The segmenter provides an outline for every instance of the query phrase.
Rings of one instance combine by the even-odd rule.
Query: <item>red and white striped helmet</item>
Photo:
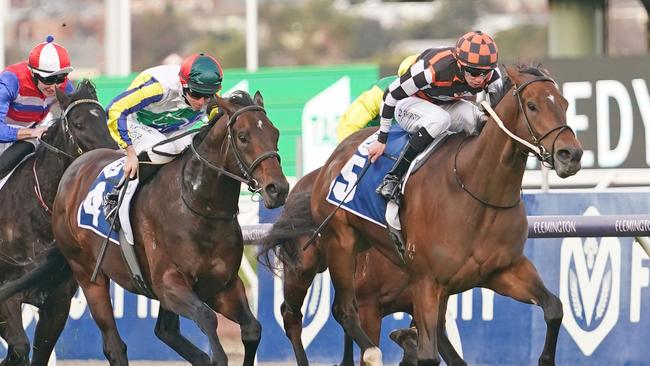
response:
[[[70,60],[67,50],[62,46],[54,42],[54,37],[50,35],[46,37],[46,42],[38,44],[29,52],[28,65],[32,72],[43,77],[47,77],[57,75],[70,73],[73,69],[70,65]]]

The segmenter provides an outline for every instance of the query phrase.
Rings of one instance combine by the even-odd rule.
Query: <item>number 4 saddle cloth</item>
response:
[[[110,241],[116,244],[120,245],[119,232],[110,229],[110,223],[107,217],[109,209],[106,204],[106,196],[121,181],[124,171],[125,158],[121,158],[105,166],[98,176],[91,185],[88,193],[78,210],[77,222],[79,227],[89,229],[105,239],[110,232]],[[131,227],[128,213],[129,211],[128,203],[137,186],[137,180],[133,180],[128,182],[127,190],[123,201],[125,204],[120,209],[119,215],[121,227],[128,243],[133,244]]]

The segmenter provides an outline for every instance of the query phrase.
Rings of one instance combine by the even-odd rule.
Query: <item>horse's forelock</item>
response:
[[[225,99],[227,99],[229,103],[242,107],[243,107],[255,104],[251,96],[246,92],[241,90],[238,90],[233,92],[230,96]]]
[[[87,99],[97,99],[96,88],[94,84],[91,80],[87,79],[83,79],[78,83],[76,88],[74,92],[70,96],[72,100]]]

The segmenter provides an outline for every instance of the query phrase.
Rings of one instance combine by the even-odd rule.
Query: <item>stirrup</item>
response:
[[[392,174],[388,174],[381,183],[376,190],[376,194],[377,193],[387,200],[390,200],[396,197],[397,192],[398,194],[400,183],[400,177],[396,176]]]
[[[111,217],[114,215],[116,216],[114,221],[113,228],[114,231],[118,232],[121,228],[119,220],[118,209],[118,204],[120,194],[120,190],[116,186],[112,190],[105,194],[103,198],[103,212],[106,219],[109,223],[111,221]]]

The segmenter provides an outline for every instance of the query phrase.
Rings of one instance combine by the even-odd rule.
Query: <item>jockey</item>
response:
[[[400,76],[404,74],[415,63],[418,54],[409,56],[402,61],[399,66],[397,76],[393,75],[380,79],[373,84],[370,89],[364,92],[355,99],[341,116],[337,128],[337,135],[340,142],[353,133],[365,127],[379,125],[379,112],[385,91],[390,84]]]
[[[153,174],[161,165],[169,162],[190,144],[192,136],[187,135],[177,140],[156,146],[160,142],[188,130],[204,117],[209,103],[221,88],[223,72],[219,62],[213,57],[203,54],[193,54],[184,60],[182,65],[162,65],[146,69],[136,77],[126,91],[116,97],[107,108],[109,131],[120,146],[126,150],[127,157],[124,168],[125,175],[133,179],[137,174],[141,183]],[[138,174],[138,161],[150,162],[140,167]]]
[[[9,173],[25,156],[34,151],[37,141],[47,128],[40,125],[49,113],[51,107],[56,101],[56,89],[69,93],[73,91],[73,86],[67,75],[72,71],[68,52],[64,47],[54,42],[54,36],[47,36],[46,41],[35,46],[29,53],[28,60],[6,67],[0,75],[0,131],[0,179]]]
[[[463,130],[474,134],[487,118],[471,99],[484,90],[489,95],[499,90],[502,85],[501,74],[497,67],[498,53],[497,45],[490,36],[480,31],[473,31],[461,36],[455,47],[438,48],[425,50],[405,74],[391,84],[384,96],[380,114],[381,118],[379,138],[368,149],[372,163],[383,154],[387,141],[389,129],[393,118],[412,136],[404,151],[384,180],[377,189],[378,193],[388,200],[393,197],[401,179],[407,170],[412,160],[421,152],[437,137],[448,131],[457,132]]]

